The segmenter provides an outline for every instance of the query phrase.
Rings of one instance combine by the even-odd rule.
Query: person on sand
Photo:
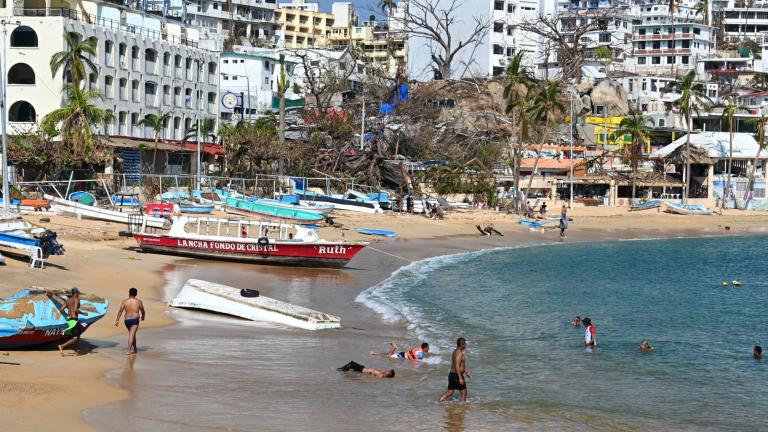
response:
[[[465,373],[468,379],[473,379],[470,371],[466,369],[466,365],[465,350],[468,342],[463,338],[457,338],[457,348],[453,351],[451,367],[448,377],[448,386],[446,391],[439,398],[438,402],[442,402],[449,398],[454,394],[455,390],[459,390],[461,396],[460,399],[463,403],[467,398],[467,390],[464,375]]]
[[[585,317],[582,321],[582,323],[585,328],[585,332],[584,336],[585,340],[585,346],[589,348],[594,348],[596,345],[596,330],[589,317]]]
[[[755,346],[753,350],[753,355],[754,359],[759,360],[761,359],[762,355],[762,347],[760,346]]]
[[[119,319],[125,311],[125,317],[124,324],[128,332],[128,350],[124,353],[128,355],[137,354],[136,337],[140,321],[144,320],[146,315],[142,301],[137,298],[137,289],[133,287],[129,289],[129,297],[123,300],[115,321],[114,325],[118,327]]]
[[[653,350],[655,348],[651,346],[650,345],[648,341],[642,341],[639,349],[642,352],[649,352]]]
[[[576,327],[580,327],[581,325],[581,317],[577,315],[571,323],[572,326]]]
[[[379,369],[366,367],[357,363],[355,361],[351,361],[343,366],[336,370],[342,372],[347,372],[351,371],[365,374],[375,378],[391,378],[395,376],[395,371],[392,369],[388,371]]]
[[[423,360],[429,352],[429,343],[424,342],[418,347],[413,348],[407,351],[403,351],[397,352],[398,346],[393,341],[390,345],[390,351],[386,355],[387,357],[395,359],[403,359],[415,361]],[[380,353],[372,352],[371,355],[381,355]]]
[[[565,234],[566,231],[568,227],[568,223],[567,210],[565,203],[562,207],[561,211],[561,215],[559,221],[560,235],[561,239],[568,238]]]
[[[64,356],[64,349],[65,349],[79,342],[82,329],[78,318],[80,313],[80,292],[77,287],[73,287],[69,292],[69,296],[60,308],[61,315],[64,315],[66,310],[67,322],[67,326],[64,333],[65,335],[71,337],[68,341],[58,346],[58,348],[62,357]],[[79,355],[78,349],[73,349],[75,356]]]

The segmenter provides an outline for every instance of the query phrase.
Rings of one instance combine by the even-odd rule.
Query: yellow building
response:
[[[335,16],[330,13],[318,12],[307,10],[281,8],[276,10],[275,15],[283,35],[285,47],[290,49],[305,48],[326,48],[328,45],[328,38],[335,23]]]

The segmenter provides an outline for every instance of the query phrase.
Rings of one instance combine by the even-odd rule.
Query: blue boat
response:
[[[138,207],[140,206],[140,202],[138,196],[133,195],[113,194],[111,197],[113,202],[115,206]]]
[[[179,202],[177,205],[179,206],[179,210],[183,213],[204,214],[211,214],[215,209],[215,204],[200,204],[192,202]]]
[[[59,341],[68,337],[66,333],[67,323],[66,317],[60,313],[60,308],[69,296],[69,292],[57,290],[31,289],[22,291],[13,296],[0,300],[0,349],[39,345]],[[80,293],[80,311],[78,327],[81,332],[100,319],[107,313],[109,302],[105,299],[92,295]]]
[[[362,228],[360,228],[356,230],[359,233],[369,235],[375,235],[387,237],[394,237],[396,236],[396,232],[392,231],[376,229]]]
[[[656,208],[660,208],[664,204],[664,200],[657,199],[655,200],[650,200],[646,202],[630,206],[630,211],[637,211],[651,209]]]
[[[306,224],[318,223],[324,220],[323,216],[311,211],[296,209],[286,208],[282,206],[277,206],[266,203],[247,201],[234,198],[227,198],[225,203],[228,211],[232,211],[240,213],[252,214],[285,220],[293,223]]]
[[[74,192],[69,195],[68,199],[71,201],[77,202],[84,205],[95,205],[96,201],[94,195],[88,192],[82,191],[77,191],[79,192]]]
[[[19,217],[9,214],[0,214],[0,248],[14,253],[23,252],[27,253],[36,258],[38,249],[42,252],[42,258],[46,258],[52,255],[64,255],[64,247],[57,240],[57,235],[54,231],[38,229],[33,230],[31,225]]]
[[[519,223],[523,225],[528,226],[532,228],[539,228],[554,222],[555,221],[549,220],[540,221],[524,220],[520,220]]]

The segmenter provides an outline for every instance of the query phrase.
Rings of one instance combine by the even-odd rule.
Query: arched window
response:
[[[15,29],[11,34],[10,39],[11,47],[38,47],[38,40],[36,32],[31,28],[27,26],[20,26]]]
[[[34,123],[36,120],[36,113],[34,107],[29,103],[25,101],[17,101],[10,106],[9,113],[9,122],[21,122]]]
[[[24,63],[17,63],[10,68],[8,72],[7,80],[8,84],[12,84],[31,85],[35,84],[35,75],[33,69],[28,65]]]

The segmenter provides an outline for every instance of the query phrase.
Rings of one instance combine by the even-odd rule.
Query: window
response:
[[[23,122],[32,123],[36,121],[36,113],[34,107],[29,103],[25,101],[17,101],[10,106],[9,111],[9,117],[8,121],[13,122]]]
[[[228,60],[226,59],[224,59],[223,62],[224,64],[228,64]]]
[[[667,48],[669,49],[673,49],[674,47],[674,41],[670,40],[671,41],[667,41]]]
[[[642,81],[641,85],[641,89],[642,91],[646,91],[647,89],[647,83],[646,81]]]
[[[657,124],[658,127],[665,127],[666,125],[665,119],[660,119],[662,118],[658,119]]]
[[[653,57],[652,58],[652,64],[661,64],[661,58],[657,56]]]
[[[604,43],[608,43],[611,41],[611,37],[610,33],[600,33],[599,36],[599,42]]]
[[[498,55],[502,55],[504,54],[504,50],[503,47],[497,44],[494,44],[493,47],[493,54]]]
[[[699,35],[701,32],[700,28],[694,28],[693,31],[694,34]]]
[[[514,36],[514,28],[510,26],[507,28],[506,34],[509,36]]]
[[[127,100],[127,79],[125,78],[120,78],[119,81],[119,98],[122,100]]]
[[[652,49],[656,50],[660,49],[660,43],[659,41],[655,41],[653,42],[652,43]]]
[[[219,3],[213,3],[213,8],[214,10],[218,10],[219,5],[217,4]]]
[[[647,111],[647,104],[642,104],[641,107],[641,111]]]
[[[637,63],[642,65],[646,64],[646,57],[638,57],[637,62]]]
[[[644,28],[640,28],[638,34],[641,35],[645,35],[646,33],[646,29]]]
[[[497,33],[503,33],[504,29],[504,24],[500,22],[495,22],[493,26],[493,31]]]
[[[105,41],[104,46],[104,54],[105,62],[107,66],[113,66],[114,57],[113,48],[113,42],[111,41]]]
[[[690,31],[690,27],[682,27],[682,33],[689,33]]]
[[[681,63],[684,64],[689,64],[689,56],[681,56]]]
[[[105,76],[104,81],[104,96],[107,98],[113,98],[113,77],[111,76]]]
[[[265,77],[264,82],[265,85],[269,85],[270,83],[270,79],[269,77]]]
[[[35,75],[33,69],[28,65],[24,63],[17,63],[11,67],[8,71],[7,79],[7,83],[13,85],[13,84],[20,85],[31,85],[35,84]]]
[[[666,64],[675,64],[676,58],[675,56],[669,56],[668,55]]]
[[[11,47],[38,47],[38,39],[35,31],[31,28],[27,26],[19,26],[11,33],[10,40]]]
[[[673,27],[669,27],[667,30],[668,34],[674,34],[674,29]]]
[[[682,43],[682,48],[685,49],[690,48],[690,40],[683,40]]]
[[[634,89],[634,82],[633,80],[629,80],[628,85],[629,83],[629,92],[632,92]]]
[[[644,42],[639,42],[638,45],[638,49],[642,49],[642,50],[646,49],[646,42],[642,41]]]
[[[500,1],[498,0],[494,2],[494,10],[504,11],[504,1]]]

